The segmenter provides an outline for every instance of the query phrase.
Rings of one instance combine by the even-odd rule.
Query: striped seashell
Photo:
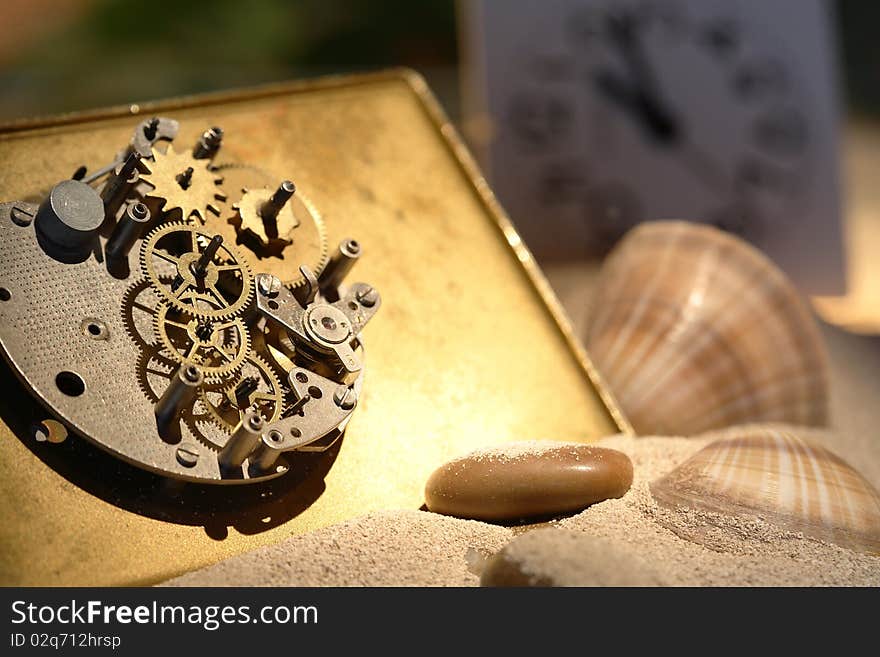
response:
[[[660,507],[674,510],[693,509],[737,517],[759,517],[787,531],[796,532],[860,552],[880,553],[880,494],[856,471],[844,461],[823,447],[795,435],[790,427],[766,425],[731,428],[668,474],[650,484],[651,493]],[[683,535],[688,539],[711,546],[715,543],[711,532],[695,532],[689,524]],[[677,532],[673,515],[670,528]]]
[[[637,434],[691,435],[716,428],[752,422],[779,422],[809,426],[826,426],[828,418],[827,356],[811,311],[782,272],[754,248],[734,236],[709,226],[683,222],[650,222],[635,228],[620,242],[603,265],[585,338],[593,362]]]

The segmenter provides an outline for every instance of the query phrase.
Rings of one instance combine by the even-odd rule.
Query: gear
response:
[[[222,428],[232,432],[248,409],[255,408],[268,424],[280,418],[285,409],[285,400],[287,392],[274,370],[262,357],[256,354],[250,354],[247,358],[237,378],[232,384],[217,388],[203,387],[199,392],[199,398],[213,421]],[[246,403],[240,404],[239,394],[246,399]],[[248,380],[252,381],[247,388],[243,385]]]
[[[131,285],[125,292],[122,298],[122,320],[124,329],[138,347],[142,349],[155,347],[153,325],[153,320],[161,300],[156,291],[146,279],[140,279]]]
[[[243,197],[232,206],[237,212],[228,222],[234,226],[236,233],[236,243],[248,249],[259,259],[259,271],[277,276],[290,288],[298,287],[306,281],[298,273],[293,279],[289,278],[291,271],[298,271],[299,266],[305,264],[318,276],[325,268],[329,259],[328,242],[324,222],[312,203],[298,191],[289,200],[277,215],[277,237],[268,237],[259,210],[272,193],[269,188],[243,190]]]
[[[138,386],[150,403],[155,404],[159,399],[167,386],[177,367],[175,363],[152,350],[142,350],[136,370],[136,377]]]
[[[220,210],[219,201],[226,201],[226,194],[218,187],[223,178],[211,170],[208,161],[195,159],[190,152],[176,153],[171,143],[164,153],[154,150],[152,161],[147,160],[143,161],[149,172],[140,177],[153,188],[145,195],[161,200],[163,212],[180,209],[184,221],[195,215],[204,223],[208,216],[208,209],[219,216]]]
[[[162,303],[159,307],[154,319],[155,332],[162,346],[162,354],[181,364],[198,364],[207,381],[221,380],[224,376],[235,373],[240,369],[251,350],[250,336],[244,322],[239,318],[220,320],[209,320],[197,317],[188,312],[174,308]],[[203,300],[205,304],[210,302]]]
[[[259,245],[259,248],[269,254],[279,253],[293,242],[294,230],[300,225],[300,221],[293,211],[295,206],[292,199],[279,210],[275,219],[274,234],[270,234],[261,215],[261,209],[269,200],[273,193],[271,189],[266,187],[258,189],[243,190],[243,196],[231,207],[238,212],[238,229],[244,241],[252,241]]]
[[[222,237],[216,236],[206,229],[190,226],[180,222],[161,224],[144,239],[140,254],[141,266],[146,276],[161,297],[174,307],[204,319],[225,319],[237,315],[251,302],[254,293],[252,272],[248,264],[233,246],[222,242]],[[196,271],[205,251],[210,248],[217,250],[200,271]]]

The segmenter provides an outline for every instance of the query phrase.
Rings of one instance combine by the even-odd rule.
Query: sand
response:
[[[587,533],[642,559],[666,586],[880,586],[880,557],[864,555],[778,529],[756,517],[744,519],[712,517],[714,550],[686,540],[667,527],[703,527],[707,521],[706,515],[690,510],[671,517],[675,513],[655,505],[647,484],[683,461],[711,439],[614,436],[595,444],[624,451],[633,461],[635,474],[632,488],[624,497],[599,503],[574,516],[541,525]],[[250,552],[167,582],[173,586],[477,586],[485,555],[495,553],[522,530],[451,518],[421,511],[404,510],[376,513]],[[583,579],[571,564],[576,555],[561,552],[570,542],[550,540],[531,547],[524,555],[530,573],[550,575],[559,584],[583,584]],[[522,443],[516,450],[529,450]]]

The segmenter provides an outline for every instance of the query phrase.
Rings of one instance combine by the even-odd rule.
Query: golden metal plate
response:
[[[109,160],[128,139],[140,115],[160,113],[182,122],[177,143],[190,144],[207,127],[220,124],[226,133],[221,159],[249,162],[296,181],[326,219],[331,245],[348,236],[356,237],[366,249],[352,276],[378,286],[384,307],[366,330],[366,379],[361,402],[338,449],[312,460],[310,474],[287,476],[256,492],[239,487],[199,487],[162,480],[120,464],[75,436],[61,443],[35,441],[30,422],[41,418],[20,392],[4,390],[0,411],[0,583],[7,585],[148,585],[253,548],[378,509],[420,507],[427,475],[444,460],[480,446],[514,440],[542,438],[587,441],[628,427],[599,383],[557,300],[422,79],[409,71],[395,71],[355,77],[341,77],[0,126],[0,200],[35,198],[84,163],[95,166]]]

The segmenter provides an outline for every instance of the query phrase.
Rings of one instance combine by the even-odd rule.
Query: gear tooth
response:
[[[173,148],[170,143],[164,154],[156,151],[152,161],[144,162],[148,172],[141,178],[153,188],[144,195],[148,197],[159,199],[163,211],[167,212],[180,208],[184,220],[188,220],[192,212],[199,212],[204,220],[203,210],[213,199],[223,178],[214,173],[207,161],[197,160],[188,152],[177,153]],[[193,168],[192,184],[184,191],[177,182],[177,175],[188,166]]]
[[[159,399],[161,395],[154,390],[150,384],[148,376],[149,371],[155,373],[161,369],[165,370],[164,374],[170,379],[175,368],[172,364],[164,362],[160,354],[154,350],[146,349],[141,352],[136,368],[136,376],[137,384],[148,400],[152,403],[156,403]]]
[[[153,316],[153,323],[155,334],[161,345],[160,352],[166,355],[170,359],[182,364],[192,362],[200,364],[206,381],[214,383],[223,381],[226,377],[234,375],[239,371],[251,353],[252,343],[248,329],[241,319],[235,318],[232,323],[239,335],[240,343],[231,361],[220,365],[207,365],[199,355],[198,350],[191,356],[183,356],[177,350],[168,335],[165,322],[168,311],[172,309],[171,305],[165,302],[160,302],[157,313]],[[187,311],[183,310],[179,312],[198,319],[196,315]]]
[[[319,256],[317,261],[313,263],[304,263],[310,265],[315,276],[318,277],[326,267],[329,261],[329,248],[325,223],[315,207],[308,198],[300,194],[300,198],[309,210],[317,229],[320,244]],[[301,275],[285,284],[288,289],[293,290],[303,285],[306,281]]]
[[[261,374],[264,383],[268,383],[275,392],[278,400],[268,421],[273,422],[280,418],[286,398],[284,388],[278,375],[269,363],[259,353],[250,353],[245,360],[245,365],[249,362],[256,365]],[[234,426],[225,421],[216,409],[207,398],[207,392],[203,388],[199,393],[199,399],[203,400],[209,415],[217,425],[226,430],[232,430]],[[238,379],[225,386],[216,388],[210,392],[227,393],[238,384]]]
[[[156,228],[145,238],[141,247],[140,262],[145,275],[162,298],[173,306],[199,318],[216,320],[229,319],[238,315],[251,304],[254,296],[254,279],[252,270],[247,260],[243,258],[234,245],[226,243],[221,247],[229,254],[241,275],[242,290],[239,296],[227,306],[208,311],[198,309],[182,302],[168,291],[167,286],[162,284],[161,279],[155,271],[150,255],[157,241],[162,235],[178,231],[195,232],[197,236],[207,237],[211,232],[181,221],[166,222]]]

